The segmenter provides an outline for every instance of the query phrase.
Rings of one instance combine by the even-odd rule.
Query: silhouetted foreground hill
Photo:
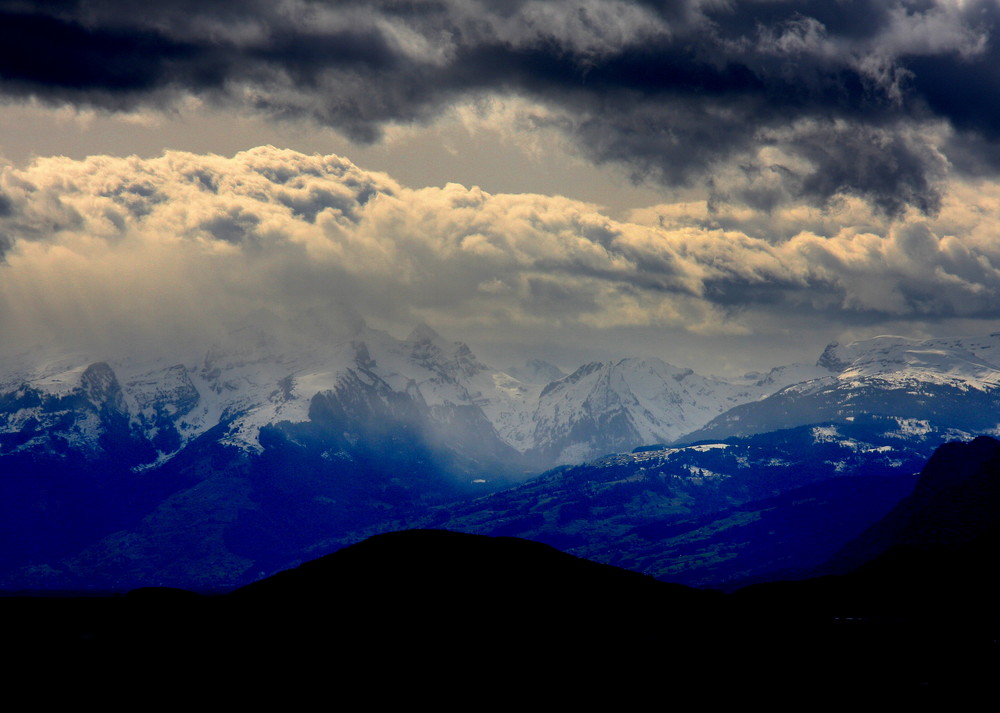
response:
[[[758,585],[740,591],[741,597],[767,601],[785,600],[781,606],[799,606],[829,610],[850,608],[867,616],[908,615],[955,621],[995,616],[996,602],[1000,600],[1000,582],[995,569],[1000,546],[1000,441],[981,436],[968,443],[954,442],[939,447],[923,470],[912,494],[900,501],[885,517],[870,527],[815,571],[812,579],[796,584],[785,582]]]
[[[203,596],[177,589],[145,588],[117,597],[0,599],[3,606],[23,606],[33,617],[22,619],[11,634],[31,641],[47,640],[60,645],[84,640],[140,647],[155,639],[171,646],[210,639],[223,646],[236,641],[243,645],[336,641],[339,648],[356,652],[389,651],[412,647],[446,656],[455,652],[520,647],[533,640],[545,640],[555,649],[595,642],[618,645],[661,644],[672,638],[678,613],[699,618],[716,615],[726,598],[720,593],[659,582],[647,576],[573,557],[543,544],[515,538],[470,535],[438,530],[413,530],[380,535],[222,596]]]
[[[910,608],[895,578],[908,567],[876,562],[864,582],[900,597],[900,608],[869,610],[847,596],[833,578],[755,588],[734,596],[661,583],[645,576],[585,561],[529,541],[433,531],[408,531],[380,536],[224,596],[206,597],[179,590],[142,589],[120,597],[4,599],[6,651],[19,653],[10,672],[14,684],[53,685],[77,695],[115,696],[128,689],[145,702],[152,695],[230,704],[266,701],[296,706],[319,694],[358,698],[368,696],[383,703],[516,701],[541,696],[562,702],[670,700],[683,694],[717,702],[766,695],[770,700],[874,691],[898,695],[972,688],[992,680],[996,669],[996,618],[992,605],[977,612]],[[949,553],[949,562],[995,562],[996,540],[963,546],[962,560]],[[945,589],[949,608],[963,599],[964,583],[955,579]],[[938,560],[931,558],[923,582],[935,582]]]
[[[851,571],[891,549],[900,546],[927,548],[971,542],[1000,524],[1000,441],[987,437],[980,437],[968,443],[952,442],[938,448],[923,469],[915,489],[887,515],[843,548],[820,573],[842,573]]]
[[[987,690],[996,683],[998,634],[996,561],[1000,546],[997,499],[1000,476],[1000,441],[981,439],[942,447],[928,465],[912,495],[835,559],[842,563],[864,551],[874,556],[845,574],[752,586],[730,595],[659,582],[647,576],[579,559],[533,541],[419,529],[381,535],[225,595],[207,597],[176,589],[140,589],[121,597],[0,598],[9,681],[77,699],[130,693],[136,703],[166,696],[213,705],[254,704],[313,705],[321,694],[352,706],[418,704],[478,706],[499,701],[511,704],[542,698],[565,705],[685,700],[737,702],[752,696],[806,704],[820,696],[883,694],[905,697]]]
[[[671,615],[663,608],[708,616],[724,599],[723,595],[660,582],[648,576],[570,556],[546,545],[517,538],[470,535],[440,530],[414,530],[377,535],[356,545],[235,591],[230,597],[235,608],[289,608],[289,616],[308,624],[312,613],[336,602],[339,609],[367,613],[366,622],[341,636],[355,636],[359,647],[405,635],[424,640],[424,647],[440,647],[515,646],[532,637],[552,640],[555,644],[598,641],[610,644],[656,643],[668,640]],[[271,634],[282,637],[287,623],[285,618]]]
[[[678,682],[688,669],[695,673],[720,654],[718,640],[694,622],[722,622],[725,595],[662,583],[643,575],[579,559],[542,544],[516,539],[419,530],[381,535],[224,596],[201,596],[174,589],[140,589],[121,597],[0,599],[7,620],[6,645],[25,652],[23,674],[68,679],[84,689],[137,681],[148,690],[189,691],[194,678],[211,687],[228,686],[226,695],[248,703],[263,695],[272,700],[321,690],[341,701],[345,695],[374,697],[378,702],[463,699],[473,706],[517,693],[559,695],[561,701],[587,699],[597,693],[612,695],[622,677],[640,673]],[[673,673],[659,670],[663,665],[678,666]]]
[[[1000,582],[996,570],[1000,546],[1000,441],[982,436],[969,443],[950,443],[939,447],[922,472],[913,494],[904,499],[884,518],[842,549],[817,574],[840,572],[801,581],[760,584],[739,591],[734,598],[742,612],[769,611],[776,617],[824,620],[865,633],[856,643],[869,642],[855,651],[855,661],[872,672],[892,671],[898,681],[926,687],[947,687],[957,691],[985,689],[996,686],[1000,650],[997,643],[1000,630]]]

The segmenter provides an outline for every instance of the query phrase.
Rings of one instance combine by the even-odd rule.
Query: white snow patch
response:
[[[686,449],[701,452],[706,452],[712,450],[729,448],[730,444],[722,443],[715,443],[713,444],[701,444],[687,447]]]
[[[886,445],[882,445],[884,446],[871,447],[863,449],[863,452],[868,453],[874,452],[883,453],[892,452],[890,451],[894,450],[892,446]]]
[[[894,434],[901,437],[924,436],[928,434],[933,430],[929,422],[926,420],[908,418],[895,418],[898,427]]]
[[[820,443],[831,442],[841,437],[841,435],[836,426],[831,425],[829,426],[819,426],[811,429],[811,433],[814,443]]]

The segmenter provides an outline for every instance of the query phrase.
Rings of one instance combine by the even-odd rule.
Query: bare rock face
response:
[[[817,361],[817,366],[824,368],[831,372],[838,373],[847,368],[849,362],[845,360],[838,354],[839,342],[831,342],[825,349]]]

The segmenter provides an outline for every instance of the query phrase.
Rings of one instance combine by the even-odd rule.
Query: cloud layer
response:
[[[590,205],[559,197],[489,193],[455,184],[413,191],[385,175],[362,170],[345,159],[262,147],[230,157],[171,152],[158,159],[95,157],[82,161],[47,157],[23,169],[6,167],[0,177],[0,233],[6,251],[0,269],[0,328],[7,347],[36,340],[91,347],[208,338],[222,326],[238,324],[264,311],[283,320],[333,304],[347,305],[380,324],[405,325],[424,319],[459,337],[467,329],[489,329],[516,341],[519,330],[546,329],[556,341],[570,334],[599,334],[630,326],[703,334],[742,333],[757,323],[823,318],[824,327],[891,320],[993,319],[1000,311],[1000,184],[954,182],[934,219],[889,220],[858,198],[822,210],[803,204],[770,211],[709,206],[706,202],[664,205],[638,211],[626,222],[612,220]]]
[[[717,0],[610,0],[367,2],[304,0],[219,2],[107,0],[0,1],[0,92],[8,96],[116,110],[164,109],[187,96],[279,117],[307,117],[363,140],[376,140],[387,124],[429,121],[453,104],[488,95],[516,95],[539,107],[523,120],[560,129],[593,161],[625,164],[636,174],[673,186],[708,181],[716,200],[737,201],[762,210],[806,201],[820,206],[844,196],[862,198],[887,215],[901,215],[910,207],[932,214],[941,207],[944,179],[952,173],[994,175],[1000,166],[1000,43],[1000,6],[989,0],[762,0],[734,3]]]

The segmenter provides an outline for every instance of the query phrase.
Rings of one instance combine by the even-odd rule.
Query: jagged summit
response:
[[[826,390],[846,394],[862,385],[869,390],[899,389],[901,399],[914,383],[989,393],[1000,387],[1000,335],[923,340],[887,336],[826,347],[816,366],[792,365],[734,380],[709,377],[650,357],[588,363],[567,376],[543,361],[528,362],[526,376],[515,369],[503,372],[482,363],[467,345],[449,341],[424,322],[402,341],[334,306],[327,310],[305,311],[287,324],[271,313],[233,332],[215,348],[178,358],[101,357],[40,351],[21,355],[0,373],[0,384],[17,408],[2,417],[0,434],[25,434],[16,449],[40,447],[57,423],[74,423],[65,434],[73,442],[99,442],[98,421],[58,421],[55,400],[80,392],[86,399],[96,394],[94,378],[119,385],[120,392],[97,401],[115,403],[138,439],[157,443],[152,459],[136,466],[149,467],[170,458],[207,431],[222,426],[221,442],[260,453],[260,429],[283,422],[306,423],[312,419],[311,403],[319,393],[346,394],[347,384],[362,384],[419,402],[447,442],[474,421],[476,436],[524,454],[533,469],[574,462],[651,443],[675,442],[740,404],[753,404],[786,388],[785,398],[814,395]],[[869,407],[880,413],[892,405],[847,401],[823,412],[831,419]],[[789,427],[805,407],[781,408],[782,423],[763,419],[760,426]],[[720,424],[723,431],[743,432],[756,421],[736,414],[742,420]]]
[[[815,364],[831,372],[838,373],[844,370],[849,364],[839,352],[840,346],[838,342],[834,341],[827,345],[827,346]]]
[[[509,448],[525,457],[525,468],[538,469],[679,437],[736,404],[755,399],[786,384],[785,374],[745,384],[709,377],[653,359],[625,359],[587,364],[568,376],[544,361],[528,362],[529,377],[523,378],[488,367],[462,342],[450,342],[426,323],[418,324],[404,341],[367,326],[360,316],[333,303],[322,309],[305,310],[287,321],[273,311],[259,310],[252,319],[226,331],[209,350],[190,349],[186,355],[150,358],[132,354],[119,359],[105,357],[100,372],[120,384],[119,407],[134,438],[152,444],[147,460],[132,465],[144,469],[160,466],[211,429],[222,444],[261,453],[260,431],[279,423],[302,424],[314,420],[314,398],[335,393],[342,401],[352,389],[381,389],[381,400],[401,398],[429,411],[419,419],[435,424],[437,441],[468,452],[472,435],[490,450]],[[82,374],[99,362],[81,355],[50,355],[43,359],[22,358],[18,367],[0,375],[5,392],[29,391],[36,407],[20,406],[0,421],[0,433],[16,434],[34,423],[41,424],[19,441],[18,450],[41,448],[58,423],[73,423],[66,437],[97,443],[101,437],[99,422],[55,421],[48,400],[83,390]],[[355,394],[348,412],[369,398]]]
[[[677,367],[655,358],[625,358],[620,360],[585,364],[571,374],[546,386],[541,392],[535,418],[533,438],[538,450],[559,463],[575,463],[610,452],[631,450],[630,443],[660,443],[673,441],[736,405],[757,399],[787,384],[783,377],[797,378],[798,372],[781,373],[773,369],[774,378],[742,383],[701,375],[688,368]]]

